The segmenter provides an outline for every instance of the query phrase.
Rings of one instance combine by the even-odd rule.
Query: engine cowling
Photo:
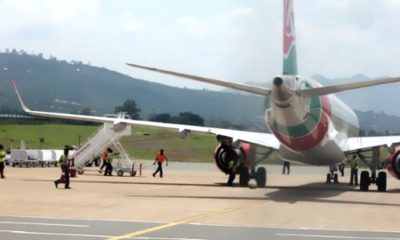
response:
[[[397,147],[396,147],[394,152],[393,153],[389,153],[387,160],[387,169],[393,177],[394,177],[400,180],[400,146],[399,146]]]
[[[234,160],[234,161],[238,160],[245,163],[245,165],[249,165],[247,164],[250,158],[250,154],[251,148],[250,144],[245,143],[241,143],[238,147],[233,146],[232,143],[231,139],[227,138],[220,138],[220,144],[218,144],[215,150],[214,155],[214,159],[217,166],[220,170],[226,174],[229,174],[229,170],[228,163],[229,161]],[[239,173],[239,168],[237,170]]]

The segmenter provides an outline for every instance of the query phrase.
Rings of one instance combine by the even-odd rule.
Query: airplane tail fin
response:
[[[294,19],[293,4],[293,0],[284,0],[284,15],[283,24],[284,22],[283,29],[283,54],[284,52],[283,61],[283,75],[298,75],[297,68],[297,58],[296,47],[295,28]]]

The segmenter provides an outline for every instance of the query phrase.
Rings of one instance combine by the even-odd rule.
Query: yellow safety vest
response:
[[[67,165],[68,163],[68,159],[64,154],[62,155],[61,156],[59,160],[59,163],[62,165]]]
[[[6,152],[4,150],[0,150],[0,163],[1,163],[5,162]]]
[[[113,159],[113,154],[108,154],[107,162],[112,163]]]
[[[351,168],[356,169],[358,168],[358,160],[356,159],[352,159],[351,158],[350,163]]]

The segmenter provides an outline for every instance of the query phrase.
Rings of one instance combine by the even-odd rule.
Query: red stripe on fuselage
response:
[[[314,147],[320,143],[323,139],[327,133],[329,125],[329,122],[331,114],[331,107],[327,96],[321,96],[320,98],[322,107],[320,115],[320,120],[312,131],[308,134],[301,137],[292,137],[282,134],[274,129],[275,128],[270,127],[277,138],[285,145],[289,148],[296,151],[303,151],[308,150]]]

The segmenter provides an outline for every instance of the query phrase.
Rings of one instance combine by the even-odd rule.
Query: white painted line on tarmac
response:
[[[64,224],[46,223],[42,223],[28,222],[10,221],[0,221],[0,224],[7,224],[24,225],[34,225],[49,226],[66,227],[86,228],[90,227],[89,225],[85,225],[69,224]]]
[[[312,230],[321,231],[342,232],[359,232],[364,233],[362,232],[369,233],[388,233],[386,234],[395,233],[400,233],[400,231],[396,231],[390,230],[387,231],[383,230],[358,229],[357,230],[351,229],[335,229],[319,228],[299,227],[301,228],[280,227],[270,227],[256,226],[240,225],[220,224],[204,223],[195,222],[191,223],[188,223],[188,225],[208,226],[217,227],[241,228],[260,229],[266,229],[287,230]]]
[[[322,238],[341,239],[352,239],[371,240],[400,240],[400,238],[382,237],[375,237],[357,236],[342,236],[326,235],[322,235],[304,234],[298,234],[280,233],[276,233],[275,236],[294,237],[300,237],[305,238],[303,237],[312,238]]]
[[[79,237],[96,238],[103,238],[101,239],[114,237],[116,236],[106,235],[87,234],[71,233],[62,233],[42,232],[30,232],[26,231],[6,230],[0,230],[0,232],[11,233],[15,234],[36,235],[57,236]],[[129,237],[124,239],[143,240],[208,240],[206,239],[184,238],[179,238],[159,237]]]
[[[116,219],[105,219],[85,218],[71,218],[51,217],[39,216],[21,215],[0,215],[0,217],[4,217],[21,218],[25,218],[44,219],[62,220],[81,221],[98,221],[117,222],[123,222],[142,223],[153,223],[160,224],[167,223],[167,221],[150,221],[136,220]]]

